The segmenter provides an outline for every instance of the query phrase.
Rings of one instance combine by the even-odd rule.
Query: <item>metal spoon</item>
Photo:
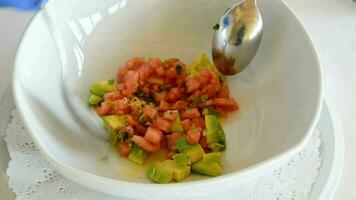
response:
[[[256,0],[245,0],[234,5],[228,9],[221,18],[219,23],[214,26],[215,31],[212,46],[212,54],[213,60],[219,71],[225,75],[234,75],[239,73],[247,67],[254,57],[261,42],[263,25],[261,16],[256,4]]]

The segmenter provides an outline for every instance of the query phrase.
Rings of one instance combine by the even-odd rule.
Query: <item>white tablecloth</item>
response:
[[[285,0],[295,12],[299,16],[311,35],[318,52],[324,72],[325,97],[334,105],[340,116],[344,131],[345,137],[345,160],[342,178],[335,195],[334,200],[347,200],[356,199],[356,159],[354,159],[354,152],[356,152],[356,3],[349,0]],[[11,74],[17,45],[21,35],[32,15],[31,13],[22,13],[6,9],[0,9],[0,97],[11,81]]]

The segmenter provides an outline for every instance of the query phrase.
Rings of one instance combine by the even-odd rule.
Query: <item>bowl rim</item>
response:
[[[187,188],[202,187],[214,183],[225,184],[230,181],[230,182],[237,177],[248,176],[252,173],[256,174],[257,172],[261,173],[265,169],[279,163],[304,147],[308,141],[321,113],[323,102],[323,75],[319,57],[313,42],[306,28],[303,24],[300,19],[284,0],[280,1],[291,14],[303,29],[302,35],[303,34],[308,42],[309,47],[316,62],[317,80],[318,93],[316,102],[316,109],[311,120],[307,126],[306,133],[300,141],[291,148],[254,165],[243,169],[216,177],[211,177],[208,179],[177,183],[166,184],[140,183],[114,179],[97,175],[68,166],[57,159],[47,151],[45,147],[40,145],[36,138],[36,133],[25,113],[23,112],[26,105],[22,103],[21,97],[21,90],[18,84],[18,79],[16,75],[21,67],[19,59],[20,60],[25,53],[23,49],[23,44],[24,40],[28,39],[28,35],[34,22],[38,20],[38,18],[42,17],[42,11],[39,11],[31,20],[27,26],[23,35],[22,36],[17,49],[12,80],[12,89],[14,96],[14,100],[19,112],[21,119],[34,142],[43,156],[49,161],[52,166],[66,177],[71,180],[78,183],[83,184],[83,181],[78,181],[78,177],[82,180],[93,181],[97,183],[95,188],[92,184],[84,184],[85,186],[98,191],[98,186],[109,185],[127,189],[132,188],[142,189],[145,191],[158,192],[164,189],[173,191],[174,190]],[[108,191],[104,188],[100,187],[100,191],[114,195],[118,195],[118,193],[114,191]],[[128,196],[123,193],[119,194],[123,196]]]

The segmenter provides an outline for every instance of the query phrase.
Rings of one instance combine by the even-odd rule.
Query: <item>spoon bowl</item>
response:
[[[214,26],[215,31],[214,34],[212,48],[212,54],[213,60],[219,71],[225,75],[234,75],[239,73],[247,67],[254,57],[259,47],[262,36],[263,25],[261,16],[256,4],[256,0],[245,0],[234,5],[225,11],[224,15],[220,18],[220,22]]]

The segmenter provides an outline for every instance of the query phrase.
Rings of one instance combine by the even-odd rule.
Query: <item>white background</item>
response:
[[[341,119],[344,131],[345,139],[345,160],[342,177],[334,198],[336,200],[356,200],[356,159],[355,155],[356,151],[356,3],[349,0],[285,0],[300,18],[311,35],[318,52],[324,72],[324,91],[325,97],[335,105]],[[17,45],[26,26],[33,14],[15,11],[10,9],[0,9],[0,96],[9,85],[11,80],[11,74]]]

